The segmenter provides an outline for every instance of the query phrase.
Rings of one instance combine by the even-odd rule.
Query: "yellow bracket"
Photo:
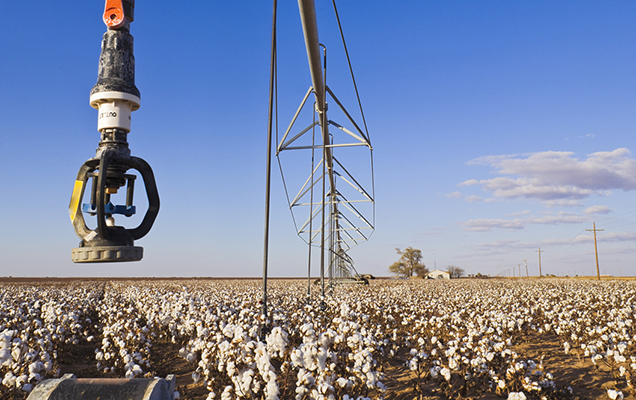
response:
[[[76,180],[75,182],[73,191],[69,207],[69,214],[72,222],[74,223],[75,218],[78,211],[84,184],[84,181]]]

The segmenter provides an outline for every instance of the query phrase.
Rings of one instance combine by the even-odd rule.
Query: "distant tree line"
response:
[[[447,272],[449,272],[451,279],[454,278],[459,278],[465,274],[465,270],[462,268],[456,266],[450,265],[447,268]]]

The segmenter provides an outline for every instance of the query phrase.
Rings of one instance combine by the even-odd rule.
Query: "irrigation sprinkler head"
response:
[[[159,211],[159,198],[153,172],[149,164],[141,158],[131,156],[127,138],[131,128],[131,113],[140,107],[140,94],[135,84],[135,69],[133,51],[133,38],[130,32],[130,24],[133,20],[134,0],[106,0],[104,21],[108,28],[103,38],[99,65],[98,80],[90,93],[90,105],[98,110],[98,127],[100,138],[95,157],[88,160],[80,168],[75,183],[69,208],[70,217],[76,233],[81,239],[79,247],[72,250],[72,262],[105,262],[138,261],[143,258],[143,247],[134,246],[134,241],[146,235],[150,230]],[[128,170],[137,170],[143,179],[148,201],[148,209],[139,227],[130,229],[115,225],[115,215],[133,216],[137,211],[133,203],[136,175],[128,174]],[[126,205],[113,205],[110,196],[126,185]],[[93,231],[87,227],[83,212],[97,217],[97,226]],[[89,178],[92,182],[90,203],[81,204]]]

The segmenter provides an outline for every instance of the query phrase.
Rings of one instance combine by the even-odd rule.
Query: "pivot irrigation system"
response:
[[[363,282],[355,268],[349,250],[370,237],[375,227],[375,208],[372,148],[335,1],[332,2],[363,124],[358,124],[327,83],[327,46],[320,42],[314,0],[298,0],[311,80],[311,84],[285,131],[278,132],[276,34],[277,0],[273,0],[273,11],[266,182],[262,317],[264,322],[260,333],[268,331],[267,286],[271,165],[274,153],[277,159],[296,232],[308,246],[308,281],[311,275],[312,249],[318,249],[320,261],[321,301],[324,301],[326,278],[330,287],[342,282]],[[140,108],[140,93],[135,84],[135,63],[130,25],[134,20],[135,0],[106,0],[103,19],[107,29],[102,42],[97,82],[90,92],[90,105],[98,111],[98,129],[100,137],[96,154],[81,166],[75,181],[69,207],[70,220],[81,243],[71,251],[72,262],[82,263],[140,261],[143,257],[143,248],[134,243],[148,234],[159,212],[160,200],[152,169],[145,160],[131,155],[127,137],[131,130],[131,113]],[[67,374],[63,378],[44,381],[33,390],[28,399],[94,399],[99,398],[172,399],[174,376],[160,379],[80,379]],[[133,228],[118,225],[114,218],[135,216],[134,192],[137,175],[131,171],[137,171],[143,180],[148,203],[148,207],[139,225]],[[95,217],[95,229],[88,228],[85,216]],[[122,204],[116,204],[116,194],[125,187]],[[308,284],[308,300],[311,290]],[[310,118],[303,124],[308,113]]]

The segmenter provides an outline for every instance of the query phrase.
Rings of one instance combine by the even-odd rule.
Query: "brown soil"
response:
[[[533,332],[527,338],[527,342],[513,348],[522,358],[531,359],[538,363],[543,355],[543,361],[544,371],[553,374],[555,383],[560,387],[571,387],[575,398],[584,399],[609,399],[606,393],[608,389],[616,389],[622,391],[626,399],[634,399],[634,391],[622,383],[616,382],[609,367],[601,363],[594,365],[590,359],[584,357],[581,349],[571,349],[569,354],[565,354],[563,346],[554,333],[544,334]]]

